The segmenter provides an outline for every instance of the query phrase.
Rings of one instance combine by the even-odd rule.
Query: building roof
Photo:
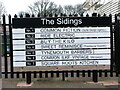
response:
[[[94,7],[95,7],[96,4],[102,0],[87,0],[83,3],[82,7],[83,5],[83,9],[88,10],[89,10]]]

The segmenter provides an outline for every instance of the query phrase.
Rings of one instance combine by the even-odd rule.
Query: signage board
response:
[[[68,27],[64,28],[19,28],[13,29],[13,64],[15,67],[30,66],[48,66],[75,65],[110,65],[111,54],[110,37],[110,27]]]

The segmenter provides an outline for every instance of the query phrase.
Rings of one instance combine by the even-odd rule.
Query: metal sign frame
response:
[[[114,70],[113,72],[113,70],[114,66],[113,68],[113,63],[115,63],[113,55],[113,29],[112,18],[111,14],[110,16],[99,16],[101,15],[89,17],[88,14],[86,17],[80,16],[82,17],[70,17],[71,20],[72,19],[79,19],[84,22],[77,25],[72,25],[70,24],[64,25],[64,27],[79,27],[77,26],[84,27],[90,27],[88,26],[94,27],[99,26],[97,27],[103,26],[101,27],[106,26],[104,27],[109,26],[110,28],[110,34],[111,38],[110,39],[111,43],[110,47],[111,45],[111,61],[110,70],[92,70],[84,71],[86,70],[79,71],[81,70],[72,71],[74,70],[70,71],[44,71],[46,72],[41,71],[37,72],[38,71],[30,72],[32,71],[26,72],[14,72],[13,69],[13,47],[12,36],[13,38],[12,33],[12,28],[32,28],[30,27],[34,28],[49,27],[63,27],[63,25],[64,24],[56,25],[56,23],[52,23],[51,25],[51,23],[48,25],[45,24],[43,25],[40,20],[46,18],[34,17],[25,17],[25,18],[21,16],[20,18],[16,18],[19,16],[15,15],[16,16],[12,19],[10,14],[9,16],[9,24],[6,24],[6,18],[4,14],[3,16],[3,24],[2,24],[4,32],[4,46],[5,46],[4,48],[5,52],[4,56],[5,60],[5,71],[1,72],[4,74],[5,74],[5,78],[8,78],[8,74],[11,74],[11,78],[14,78],[14,74],[16,74],[18,79],[20,77],[19,74],[22,74],[22,77],[25,78],[25,73],[27,76],[27,83],[31,83],[31,76],[32,72],[34,74],[34,78],[35,78],[37,73],[41,74],[40,75],[40,77],[42,77],[42,73],[44,73],[46,78],[47,76],[48,78],[48,73],[51,73],[51,77],[53,77],[53,73],[56,73],[57,77],[59,77],[59,74],[62,73],[63,81],[68,75],[68,73],[71,73],[71,77],[74,77],[74,73],[77,73],[77,77],[79,77],[79,75],[81,72],[84,78],[86,76],[85,73],[88,73],[89,78],[90,77],[92,72],[93,74],[93,81],[96,82],[98,81],[98,73],[100,73],[99,76],[103,76],[101,74],[103,71],[107,77],[107,72],[110,72],[111,74],[112,77],[113,75]],[[6,27],[7,25],[9,29],[10,41],[10,71],[8,71],[8,67],[7,50],[7,44],[6,31]],[[55,20],[56,22],[56,19],[63,18],[63,20],[66,18],[68,19],[69,17],[50,17],[45,19],[49,20],[48,21],[52,19],[53,21]],[[118,73],[115,74],[118,76]]]

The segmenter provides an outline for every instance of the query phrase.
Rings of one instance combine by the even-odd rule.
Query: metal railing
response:
[[[9,15],[9,24],[6,24],[6,18],[7,17],[3,16],[3,24],[2,24],[4,31],[4,52],[5,50],[4,59],[4,66],[5,68],[3,72],[2,73],[4,78],[26,78],[28,84],[31,83],[31,78],[37,78],[37,77],[41,78],[46,77],[44,78],[52,77],[50,78],[57,76],[55,77],[59,77],[62,76],[62,80],[65,80],[65,77],[68,77],[70,74],[70,77],[84,77],[89,76],[87,77],[92,77],[94,82],[97,82],[98,81],[98,77],[103,77],[101,76],[107,77],[109,73],[110,77],[113,77],[115,73],[116,78],[117,76],[118,78],[119,74],[117,70],[113,70],[114,66],[113,65],[114,62],[116,65],[116,60],[117,62],[118,58],[114,59],[113,52],[113,34],[112,30],[111,31],[110,35],[111,37],[110,42],[111,40],[111,61],[110,70],[71,70],[55,71],[24,71],[14,72],[13,61],[13,50],[12,35],[12,28],[13,24],[11,22],[11,15]],[[6,27],[7,25],[9,29],[10,41],[10,63],[9,67],[10,65],[10,69],[8,72],[8,66],[9,62],[8,64],[7,51],[7,44],[6,31]],[[112,29],[112,26],[113,25],[118,25],[118,23],[113,24],[112,25],[112,21],[109,26],[110,26],[111,29]],[[105,23],[106,25],[108,24],[104,22],[100,22],[100,24]],[[116,68],[119,67],[119,62],[116,66]],[[99,18],[101,19],[100,15],[98,15],[98,19]],[[94,26],[94,22],[92,22],[93,26]],[[115,42],[119,41],[115,39]],[[26,20],[29,18],[31,17],[27,17]],[[18,22],[17,27],[19,23],[20,24],[22,24]],[[23,26],[25,25],[21,26],[19,27],[25,27]],[[17,17],[15,14],[15,18]],[[89,17],[88,15],[85,17]],[[102,17],[106,17],[105,15]],[[109,19],[112,17],[110,16],[111,17],[107,19]],[[97,25],[97,24],[95,25],[96,27]],[[114,43],[117,44],[119,43]],[[94,15],[93,17],[95,17]],[[23,18],[22,16],[21,18]],[[16,24],[15,22],[14,24]],[[30,26],[29,24],[28,26]]]

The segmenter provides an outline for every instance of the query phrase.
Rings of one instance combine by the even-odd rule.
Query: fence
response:
[[[2,49],[1,47],[2,51],[1,50],[2,54],[3,56],[4,54],[4,36],[5,35],[1,34],[1,39],[2,37],[1,41]],[[9,35],[7,35],[7,56],[9,56],[10,50],[10,44],[9,41],[10,43],[9,39]]]
[[[2,73],[1,68],[1,58],[0,59],[0,78],[2,78],[2,74],[1,71]],[[2,44],[0,42],[0,51],[1,53],[2,51]],[[1,33],[0,34],[0,41],[2,40]],[[2,58],[2,54],[0,53],[0,58],[1,56]]]
[[[30,17],[31,16],[27,14],[26,17],[23,17],[22,14],[19,18],[16,14],[14,18],[11,18],[11,15],[9,15],[9,22],[10,23],[6,24],[6,17],[7,16],[3,15],[3,24],[2,24],[4,32],[4,53],[5,51],[4,58],[4,63],[2,63],[4,67],[4,72],[2,69],[2,74],[6,76],[3,77],[8,78],[15,78],[15,74],[16,76],[16,78],[26,78],[26,80],[28,84],[31,83],[32,74],[34,79],[38,77],[40,78],[44,77],[46,78],[51,77],[55,77],[55,73],[56,75],[56,77],[60,77],[61,74],[64,81],[66,76],[67,78],[69,75],[69,73],[71,77],[84,77],[89,76],[87,77],[92,77],[94,82],[96,82],[98,81],[98,77],[102,77],[104,73],[105,78],[106,76],[107,78],[108,74],[112,77],[113,77],[115,72],[117,78],[119,75],[119,55],[119,39],[120,41],[119,32],[119,23],[120,23],[118,19],[119,15],[116,15],[116,22],[114,23],[112,23],[112,19],[111,15],[107,16],[104,13],[104,16],[100,16],[100,15],[97,16],[93,14],[92,18],[88,16],[90,15],[86,15],[86,17],[83,17],[83,15],[79,16],[78,15],[72,16],[66,17],[68,16],[62,16],[58,18],[63,18],[63,19],[67,17],[67,18],[76,19],[82,20],[83,21],[79,21],[79,25],[65,24],[64,25],[61,21],[61,25],[56,25],[58,24],[52,22],[56,21],[56,19],[58,15],[54,15],[56,16],[54,17],[51,16],[46,18],[49,20],[53,19],[54,21],[49,22],[49,21],[44,21],[44,23],[46,22],[46,24],[44,26],[41,22],[41,18],[38,14],[38,18],[33,15]],[[27,70],[29,71],[14,71],[14,60],[13,56],[14,56],[13,52],[15,51],[13,48],[13,29],[20,28],[28,28],[29,31],[32,28],[41,28],[41,27],[45,28],[49,28],[54,27],[54,28],[59,27],[64,27],[62,26],[67,27],[105,27],[109,27],[110,29],[110,37],[105,37],[110,39],[110,47],[104,48],[101,49],[109,49],[111,53],[109,57],[110,57],[110,69],[102,70],[103,69],[97,70],[98,69],[94,70],[64,70],[58,71],[60,70],[52,71],[33,71]],[[6,33],[6,28],[7,26],[9,30],[10,48],[10,61],[8,61],[7,54],[7,38],[8,40]],[[34,61],[32,62],[29,60],[33,60],[33,56],[32,58],[27,60],[30,62],[24,62],[25,64],[29,66],[30,65],[34,66],[36,64],[33,64]],[[113,51],[113,33],[115,37],[115,51]],[[28,63],[32,63],[32,64],[26,64]],[[105,38],[104,35],[102,38]],[[27,56],[24,57],[27,59]],[[92,37],[93,39],[96,37]],[[33,52],[34,48],[33,50],[30,48]],[[44,17],[43,20],[45,20]],[[99,49],[101,48],[96,48]],[[101,40],[101,36],[100,39]],[[55,50],[57,50],[56,48]],[[33,55],[32,53],[31,55]],[[60,24],[60,21],[59,22]]]

